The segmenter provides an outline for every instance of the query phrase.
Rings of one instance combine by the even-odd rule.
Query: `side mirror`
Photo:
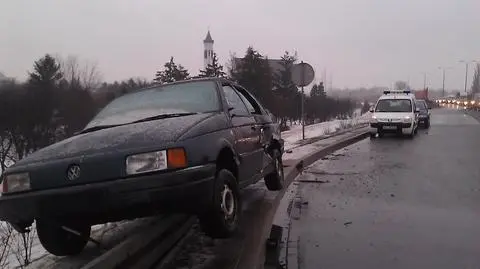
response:
[[[237,114],[233,113],[230,112],[234,110],[234,107],[229,107],[228,110],[229,113],[231,118],[235,117],[236,115]]]

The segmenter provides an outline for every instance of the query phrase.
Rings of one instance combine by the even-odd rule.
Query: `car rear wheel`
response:
[[[280,152],[278,149],[274,149],[272,152],[273,165],[275,170],[271,173],[265,176],[264,180],[266,185],[267,189],[271,191],[275,191],[283,189],[284,185],[284,175],[282,157]]]
[[[57,256],[69,256],[79,254],[83,250],[89,239],[91,230],[91,226],[86,224],[65,224],[66,227],[80,234],[77,234],[63,229],[60,224],[42,220],[41,219],[36,221],[36,228],[39,239],[43,247],[50,253]]]
[[[201,226],[203,231],[209,236],[213,238],[226,238],[231,236],[236,230],[238,226],[240,211],[241,213],[241,203],[237,181],[234,175],[228,169],[221,169],[217,174],[215,179],[214,194],[213,200],[207,211],[199,216]]]

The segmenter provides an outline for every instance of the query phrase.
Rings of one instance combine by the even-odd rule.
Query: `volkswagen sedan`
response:
[[[24,232],[35,222],[40,242],[50,253],[61,256],[77,254],[82,251],[88,240],[92,225],[171,212],[175,213],[186,212],[198,215],[204,231],[214,238],[228,237],[236,230],[241,209],[239,190],[264,178],[268,190],[282,190],[284,180],[282,160],[283,144],[278,127],[264,107],[243,87],[224,79],[209,78],[191,80],[155,86],[124,95],[114,100],[98,113],[84,129],[74,136],[37,151],[8,168],[2,176],[2,195],[0,199],[0,220],[9,221],[17,231]]]

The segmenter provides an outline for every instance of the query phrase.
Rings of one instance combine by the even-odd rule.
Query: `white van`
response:
[[[409,137],[413,138],[417,131],[418,123],[419,110],[416,106],[415,97],[410,91],[384,91],[384,94],[380,97],[371,111],[372,115],[370,123],[370,135],[373,139],[378,134],[379,138],[385,133],[395,133],[409,136]]]

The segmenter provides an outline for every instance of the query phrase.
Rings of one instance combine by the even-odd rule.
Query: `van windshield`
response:
[[[410,99],[382,99],[378,101],[378,102],[375,109],[375,112],[412,112],[412,104]]]

